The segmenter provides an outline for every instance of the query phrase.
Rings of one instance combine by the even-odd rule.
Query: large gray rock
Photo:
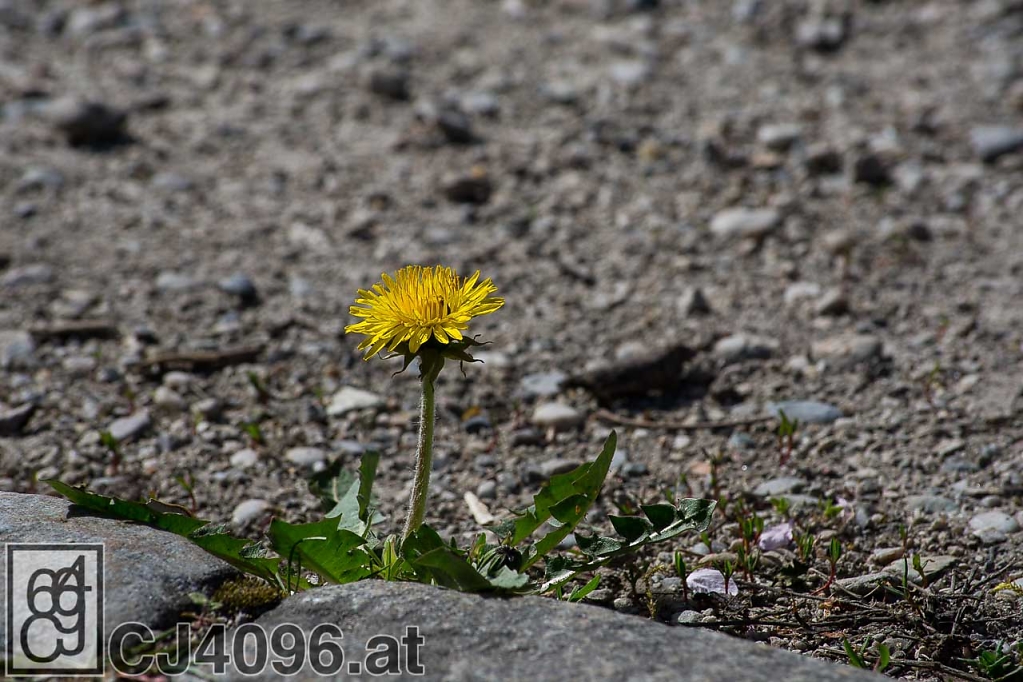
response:
[[[307,632],[320,623],[335,623],[342,629],[345,666],[363,661],[369,638],[380,633],[400,638],[408,625],[416,625],[425,641],[419,652],[425,675],[414,678],[406,673],[400,679],[487,681],[637,680],[675,682],[760,681],[777,680],[817,682],[882,680],[886,678],[849,667],[831,664],[701,629],[671,626],[589,605],[571,604],[536,597],[488,598],[416,584],[401,584],[372,580],[350,585],[319,588],[293,596],[257,621],[268,631],[281,623],[295,623]],[[298,678],[311,678],[308,667]],[[235,672],[229,679],[249,679]],[[342,674],[327,679],[351,679]]]
[[[144,526],[92,515],[61,498],[15,493],[0,493],[0,543],[104,543],[104,570],[105,630],[107,637],[119,623],[140,622],[154,629],[174,626],[180,613],[195,607],[188,595],[194,591],[210,595],[226,579],[237,574],[235,569],[181,537]],[[6,590],[6,562],[0,562],[0,585]],[[6,641],[6,619],[0,619],[0,641]]]

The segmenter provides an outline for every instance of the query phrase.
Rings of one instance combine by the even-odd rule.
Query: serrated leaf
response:
[[[144,504],[101,495],[68,485],[57,480],[49,479],[43,481],[74,504],[107,517],[142,523],[180,535],[186,536],[193,531],[208,524],[208,521],[175,513],[166,513],[149,508]]]
[[[337,519],[325,519],[319,522],[303,524],[291,524],[274,518],[267,533],[274,548],[286,562],[299,562],[303,568],[313,571],[328,581],[340,584],[354,582],[371,574],[369,555],[361,547],[366,543],[363,537],[344,528],[339,528]]]
[[[276,571],[280,558],[245,556],[244,551],[251,543],[247,540],[236,538],[228,534],[224,526],[177,513],[165,513],[144,504],[96,494],[82,489],[73,487],[56,480],[46,480],[48,484],[74,504],[104,516],[140,523],[185,537],[201,548],[243,571],[276,583]]]
[[[640,517],[634,516],[623,516],[609,515],[608,518],[617,533],[625,537],[627,541],[631,542],[636,540],[652,529],[652,525]]]
[[[653,531],[653,523],[640,517],[610,516],[613,527],[625,538],[624,542],[615,538],[597,535],[589,536],[576,532],[576,543],[585,556],[586,560],[572,560],[561,557],[553,557],[547,561],[545,578],[538,591],[543,593],[562,585],[580,573],[593,571],[605,565],[613,558],[634,552],[644,546],[671,539],[682,533],[690,530],[700,532],[708,528],[716,502],[710,500],[684,499],[676,506],[672,506],[673,521],[658,531]],[[662,508],[670,505],[653,505],[642,508],[645,512],[652,507],[660,522],[666,517]],[[641,525],[645,527],[644,531],[636,535]]]
[[[644,505],[640,508],[647,517],[655,530],[660,531],[667,527],[676,520],[678,513],[675,507],[669,504],[656,504],[654,505]]]
[[[493,575],[487,577],[492,587],[502,591],[515,592],[520,592],[529,585],[529,578],[527,574],[518,572],[504,565]]]
[[[569,534],[582,519],[599,494],[609,469],[616,447],[616,434],[613,430],[606,440],[602,451],[594,462],[583,464],[569,472],[551,477],[533,498],[533,504],[514,520],[514,531],[507,536],[506,545],[515,546],[533,534],[543,523],[548,522],[555,528],[524,552],[522,570],[527,569],[553,549]]]
[[[188,536],[193,543],[211,554],[218,557],[242,571],[257,576],[273,583],[277,582],[276,576],[278,567],[281,561],[280,557],[259,556],[252,553],[250,541],[232,536],[224,532],[212,532],[205,529],[220,530],[213,523],[208,526],[200,529]]]

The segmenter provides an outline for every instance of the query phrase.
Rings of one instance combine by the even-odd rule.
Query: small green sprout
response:
[[[118,441],[109,430],[104,430],[99,432],[100,442],[111,454],[111,465],[114,476],[118,473],[121,460],[121,453]]]
[[[688,583],[687,585],[688,572],[684,557],[681,551],[675,551],[673,557],[673,561],[676,574],[681,580],[681,584],[684,601],[688,601]]]
[[[794,450],[795,444],[795,439],[799,425],[799,420],[790,420],[784,410],[779,410],[779,414],[780,422],[777,430],[779,449],[781,453],[780,463],[783,467],[788,462]]]
[[[891,653],[889,647],[882,643],[878,642],[876,647],[878,656],[874,665],[870,667],[867,663],[864,655],[869,645],[866,641],[862,647],[858,652],[853,646],[847,638],[843,638],[843,647],[847,655],[850,665],[863,669],[872,669],[876,672],[881,673],[889,666],[891,658]]]

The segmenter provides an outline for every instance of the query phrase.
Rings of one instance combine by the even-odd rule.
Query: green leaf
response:
[[[716,503],[710,500],[682,499],[677,506],[672,506],[672,521],[658,530],[651,520],[638,517],[611,517],[612,525],[625,538],[625,542],[611,537],[576,533],[576,540],[579,548],[586,558],[581,560],[562,557],[553,557],[547,561],[545,578],[539,589],[541,593],[560,586],[580,573],[593,571],[605,565],[613,558],[634,552],[644,546],[669,540],[686,531],[702,532],[709,526]],[[663,507],[668,505],[651,505],[642,507],[644,513],[653,513],[659,524],[663,524],[666,518]],[[636,534],[642,526],[643,532]]]
[[[367,528],[382,519],[371,510],[372,495],[371,493],[380,454],[371,451],[363,454],[357,475],[339,467],[336,461],[328,470],[331,476],[315,478],[310,483],[310,489],[321,496],[323,503],[333,503],[325,518],[339,518],[340,528],[350,531],[358,535],[365,535]]]
[[[208,524],[208,521],[181,514],[161,512],[150,508],[143,504],[100,495],[70,486],[57,480],[50,479],[43,481],[76,505],[109,517],[142,523],[180,535],[186,536],[193,531]]]
[[[878,643],[878,659],[875,665],[874,670],[879,673],[884,671],[890,664],[891,655],[889,647],[882,643]]]
[[[616,532],[624,537],[630,542],[635,540],[651,530],[651,524],[639,517],[635,516],[621,516],[609,515],[608,518]]]
[[[344,463],[340,458],[333,461],[323,470],[313,474],[309,482],[309,489],[312,494],[320,498],[324,511],[330,511],[335,507],[356,480],[356,473],[345,467]]]
[[[858,668],[866,668],[865,662],[861,655],[855,650],[847,638],[843,638],[843,647],[851,665]]]
[[[74,504],[107,517],[146,524],[152,527],[186,537],[200,547],[239,569],[275,583],[276,570],[280,559],[247,555],[245,551],[249,548],[251,542],[228,535],[225,527],[204,520],[181,514],[162,512],[144,504],[100,495],[53,480],[46,480],[48,484]]]
[[[253,550],[254,546],[257,550],[259,546],[246,540],[234,537],[222,531],[222,527],[211,524],[197,530],[188,536],[191,541],[201,548],[243,571],[264,579],[272,583],[277,583],[277,570],[281,561],[280,557],[267,557]]]
[[[375,481],[375,476],[380,457],[379,451],[367,451],[361,456],[359,468],[359,479],[360,483],[357,496],[359,507],[358,517],[368,524],[372,523],[369,515],[372,498],[372,488]]]
[[[502,566],[496,574],[487,576],[491,586],[499,591],[516,592],[520,592],[529,585],[529,576],[524,573],[520,573],[507,566]]]
[[[274,518],[267,533],[274,548],[287,562],[297,562],[304,568],[315,572],[328,581],[340,584],[354,582],[370,575],[370,557],[362,548],[366,540],[350,530],[339,527],[338,520],[329,518],[319,522],[303,524],[290,524]]]
[[[446,545],[434,529],[424,524],[403,541],[401,551],[404,558],[413,568],[422,582],[432,582],[441,586],[468,592],[477,592],[491,589],[491,583],[466,561]]]
[[[574,590],[569,596],[568,601],[572,602],[576,602],[580,601],[597,588],[600,582],[600,575],[595,575],[591,580],[584,585]]]
[[[594,462],[583,464],[569,472],[551,477],[533,498],[533,504],[516,518],[513,525],[499,526],[498,531],[506,531],[505,544],[515,546],[529,537],[545,523],[553,518],[557,523],[551,522],[555,528],[524,552],[523,571],[542,558],[559,544],[577,526],[600,493],[616,448],[616,433],[612,431],[606,440],[602,451]]]
[[[657,504],[655,505],[645,505],[641,507],[643,512],[648,518],[655,529],[659,531],[667,527],[676,520],[676,510],[674,506],[670,504]]]

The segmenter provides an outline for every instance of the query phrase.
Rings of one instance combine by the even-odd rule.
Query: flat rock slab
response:
[[[95,516],[61,498],[15,493],[0,493],[0,543],[104,543],[104,569],[105,629],[107,637],[118,624],[132,621],[146,624],[152,628],[172,627],[180,613],[194,606],[188,596],[192,591],[209,595],[226,579],[237,574],[235,569],[181,537],[146,526]],[[0,561],[0,589],[6,592],[6,561]],[[6,641],[6,618],[0,621],[0,641]]]
[[[363,661],[369,639],[379,633],[401,638],[406,626],[415,625],[425,639],[419,654],[426,674],[414,678],[405,671],[401,679],[461,681],[488,681],[641,680],[645,682],[749,682],[786,680],[813,682],[881,680],[885,678],[857,669],[803,657],[797,654],[695,628],[674,627],[590,605],[565,603],[537,597],[487,598],[422,585],[371,580],[351,585],[323,587],[293,596],[257,621],[267,630],[283,623],[295,623],[307,632],[320,623],[336,623],[342,630],[346,664]],[[308,668],[297,675],[301,680],[312,677]],[[230,679],[249,679],[236,672]],[[351,679],[342,674],[329,679]]]

